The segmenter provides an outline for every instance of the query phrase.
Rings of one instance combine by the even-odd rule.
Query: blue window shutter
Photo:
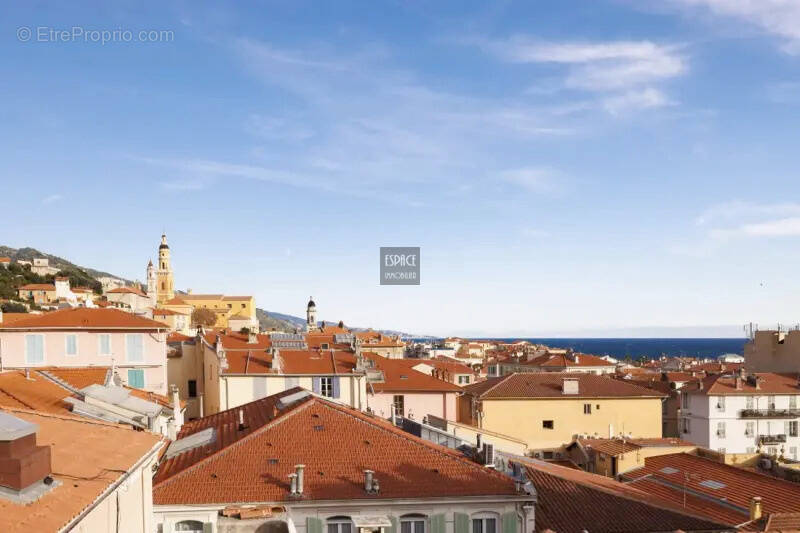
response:
[[[315,394],[320,394],[321,392],[321,379],[318,377],[313,377],[312,380],[312,389]]]
[[[337,400],[340,396],[340,379],[337,375],[337,377],[333,377],[333,398],[337,398]]]
[[[136,388],[144,388],[144,373],[143,369],[128,369],[128,386]]]
[[[469,529],[470,523],[468,515],[464,513],[460,513],[456,512],[454,515],[454,533],[470,533]]]

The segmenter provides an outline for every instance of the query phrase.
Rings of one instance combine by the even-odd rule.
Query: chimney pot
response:
[[[244,416],[243,409],[239,409],[238,414],[238,418],[239,422],[238,427],[239,431],[243,430],[245,427],[244,420]]]
[[[297,464],[299,465],[295,465],[296,477],[296,492],[298,495],[302,495],[304,490],[304,471],[305,465],[301,464]]]
[[[370,470],[364,470],[365,480],[365,490],[367,493],[371,493],[373,489],[373,479],[374,471]]]
[[[38,426],[8,414],[0,412],[0,464],[4,473],[0,478],[0,485],[15,492],[21,491],[44,479],[52,474],[51,461],[51,451],[49,446],[36,446],[36,434]]]
[[[297,475],[296,473],[292,473],[288,476],[290,480],[290,494],[294,495],[297,494]]]
[[[762,515],[762,498],[758,496],[754,496],[751,500],[749,510],[749,516],[751,521],[760,519]]]

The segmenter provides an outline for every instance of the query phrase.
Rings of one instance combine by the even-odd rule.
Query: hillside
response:
[[[46,253],[30,247],[26,247],[17,249],[6,246],[0,245],[0,257],[9,257],[14,261],[24,260],[31,261],[35,258],[45,257],[49,259],[50,266],[64,270],[81,270],[85,272],[95,279],[106,276],[120,279],[130,284],[130,280],[102,271],[77,265],[61,257]]]
[[[268,330],[274,327],[280,331],[293,332],[296,328],[303,332],[307,321],[304,318],[272,311],[268,311],[257,308],[257,316],[262,329]],[[428,336],[422,335],[405,333],[400,331],[384,329],[377,329],[375,330],[387,335],[398,335],[402,337],[422,338]],[[370,328],[358,327],[346,326],[353,331],[366,331]],[[325,324],[338,324],[338,321],[325,320]]]

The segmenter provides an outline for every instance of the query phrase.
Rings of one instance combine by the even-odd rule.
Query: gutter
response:
[[[113,483],[96,498],[89,507],[85,508],[81,513],[59,531],[65,533],[73,530],[89,514],[110,494],[118,488],[137,470],[154,455],[159,452],[166,440],[163,436],[150,451],[129,469],[126,474]],[[143,471],[144,476],[149,474]],[[119,506],[116,511],[119,512]]]

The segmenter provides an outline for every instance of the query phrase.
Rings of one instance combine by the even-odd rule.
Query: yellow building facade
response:
[[[464,387],[467,393],[460,401],[470,403],[459,407],[459,421],[472,423],[480,428],[511,436],[526,442],[529,450],[561,450],[572,442],[576,435],[592,435],[609,438],[623,434],[641,438],[661,437],[662,424],[661,393],[602,376],[583,374],[526,374],[512,375]]]
[[[166,302],[161,307],[180,312],[188,311],[190,315],[193,309],[208,309],[215,313],[216,321],[212,327],[219,328],[228,328],[233,321],[239,326],[249,320],[249,327],[258,327],[258,322],[256,316],[256,304],[253,296],[227,296],[219,294],[180,294]]]

